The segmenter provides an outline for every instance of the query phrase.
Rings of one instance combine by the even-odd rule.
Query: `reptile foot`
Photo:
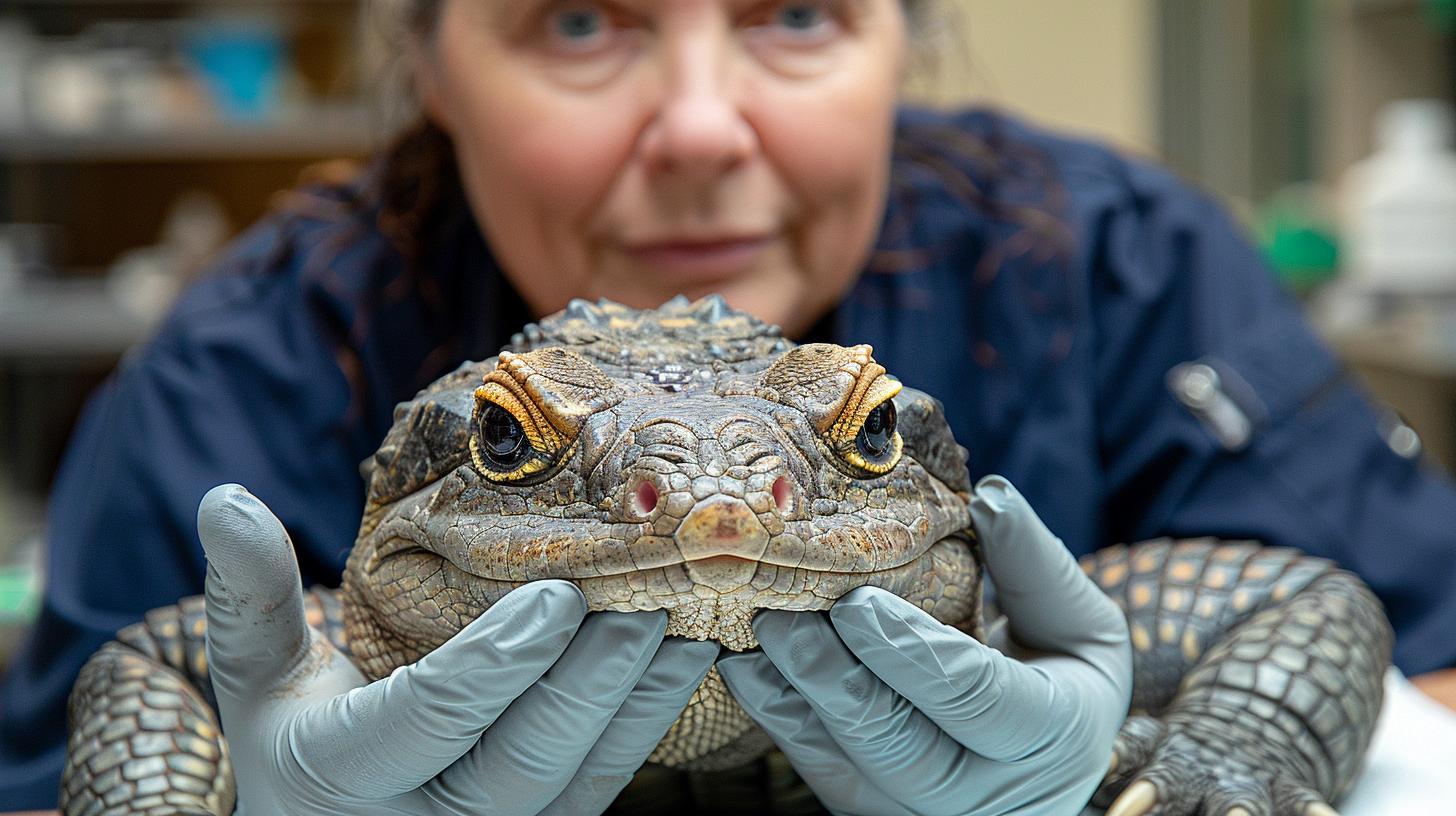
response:
[[[1108,810],[1106,816],[1142,816],[1157,805],[1157,790],[1154,784],[1146,780],[1140,780],[1127,788],[1114,802]]]
[[[1133,715],[1124,725],[1116,741],[1113,763],[1093,803],[1108,807],[1106,816],[1339,816],[1318,793],[1278,768],[1275,763],[1216,734],[1198,733],[1145,716]]]

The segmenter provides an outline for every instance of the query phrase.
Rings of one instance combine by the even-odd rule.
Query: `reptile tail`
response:
[[[151,611],[142,622],[124,629],[85,664],[68,701],[69,740],[60,796],[61,812],[67,816],[110,816],[121,814],[223,816],[233,813],[234,799],[231,764],[212,703],[206,663],[204,610],[201,598],[190,598],[177,605]]]
[[[69,740],[60,793],[61,812],[67,816],[230,816],[235,808],[235,787],[227,746],[221,732],[207,666],[205,605],[202,597],[189,597],[175,605],[150,611],[143,621],[119,631],[117,639],[103,646],[84,666],[69,698]],[[309,624],[322,632],[343,654],[349,654],[338,600],[332,590],[315,589],[305,593],[305,611]]]

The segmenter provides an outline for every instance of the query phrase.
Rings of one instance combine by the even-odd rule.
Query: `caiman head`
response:
[[[528,327],[499,357],[463,366],[397,408],[394,426],[369,464],[367,508],[344,578],[345,613],[355,658],[367,675],[380,676],[438,646],[510,590],[534,579],[562,578],[579,585],[592,610],[667,610],[669,635],[715,640],[732,651],[756,647],[750,620],[756,609],[823,610],[855,586],[875,585],[913,601],[944,622],[975,631],[979,625],[980,571],[969,534],[967,455],[953,440],[938,401],[903,386],[872,358],[870,346],[792,345],[771,328],[714,298],[691,304],[679,298],[656,310],[637,311],[611,303],[575,302],[564,312]]]

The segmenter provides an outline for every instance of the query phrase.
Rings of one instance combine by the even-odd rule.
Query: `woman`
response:
[[[1456,665],[1456,559],[1451,558],[1456,501],[1449,481],[1390,451],[1365,400],[1308,330],[1224,213],[1165,174],[1084,143],[1048,136],[988,112],[948,116],[897,110],[897,90],[920,3],[889,0],[547,2],[543,0],[411,0],[393,5],[411,24],[409,53],[425,117],[355,185],[323,190],[250,230],[94,400],[75,438],[52,500],[49,579],[41,622],[4,682],[1,805],[42,806],[54,801],[65,695],[83,659],[144,610],[202,590],[205,562],[190,533],[203,490],[219,482],[244,482],[270,505],[292,535],[305,580],[335,583],[357,525],[363,489],[355,468],[383,438],[393,405],[463,360],[490,357],[522,323],[585,296],[651,307],[673,295],[718,293],[798,339],[872,343],[887,369],[944,401],[953,430],[971,452],[972,474],[1006,473],[1073,553],[1160,535],[1218,535],[1299,547],[1357,570],[1383,599],[1400,636],[1395,661],[1409,674]],[[840,762],[815,764],[803,748],[788,756],[819,796],[838,809],[920,808]],[[201,526],[212,549],[275,534],[259,504],[238,493],[214,494]],[[1102,771],[1043,754],[1035,771],[1063,810],[1088,795]],[[1007,540],[1051,552],[1014,490],[997,481],[981,511],[1015,520]],[[570,628],[572,599],[541,590],[542,621]],[[1086,693],[1089,709],[1120,719],[1115,678]],[[1110,734],[1104,725],[1083,736],[1084,756],[1106,758]],[[622,672],[638,677],[653,655],[641,651]],[[703,657],[684,652],[675,668],[685,678]],[[256,801],[292,801],[271,788]]]

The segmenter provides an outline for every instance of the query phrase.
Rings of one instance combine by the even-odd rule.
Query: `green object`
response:
[[[1338,248],[1334,235],[1329,231],[1310,225],[1285,225],[1276,229],[1269,244],[1265,248],[1266,254],[1283,282],[1292,289],[1302,291],[1333,278],[1337,272]]]
[[[14,566],[0,569],[0,625],[20,623],[27,624],[34,620],[38,612],[40,599],[40,583],[34,569],[27,566]]]
[[[1305,292],[1335,277],[1338,272],[1339,250],[1337,234],[1321,203],[1320,192],[1308,185],[1293,185],[1274,194],[1258,213],[1258,231],[1261,250],[1281,281],[1293,291]]]

